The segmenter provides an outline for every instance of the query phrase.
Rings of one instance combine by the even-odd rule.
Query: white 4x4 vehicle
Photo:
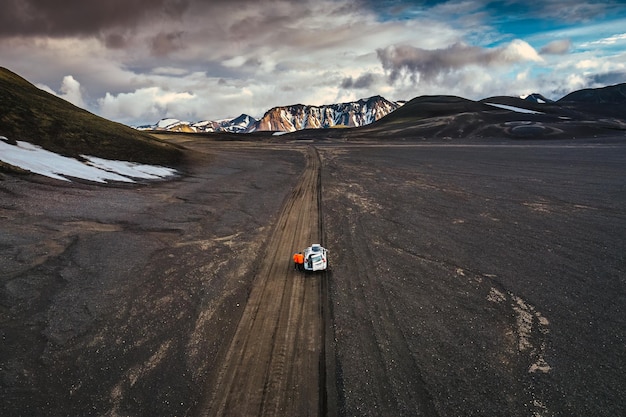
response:
[[[304,271],[315,271],[326,270],[328,265],[327,250],[319,244],[313,244],[304,250]]]

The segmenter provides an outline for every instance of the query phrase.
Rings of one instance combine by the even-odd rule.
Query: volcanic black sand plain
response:
[[[622,133],[615,137],[566,140],[439,140],[411,142],[287,141],[271,143],[213,141],[201,136],[178,135],[168,139],[183,147],[187,164],[175,180],[134,185],[96,185],[85,182],[66,183],[32,175],[0,174],[0,402],[3,416],[525,416],[616,416],[624,414],[626,381],[626,141]],[[322,243],[330,252],[330,271],[308,275],[293,270],[291,255],[312,243]]]

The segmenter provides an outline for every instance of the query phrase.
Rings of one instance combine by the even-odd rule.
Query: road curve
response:
[[[290,255],[312,243],[323,243],[320,210],[321,195],[320,184],[320,159],[314,147],[306,149],[306,165],[298,183],[285,203],[264,252],[258,259],[257,275],[242,316],[216,380],[207,389],[207,402],[203,408],[202,416],[270,416],[283,415],[314,416],[327,415],[327,406],[324,338],[324,305],[327,299],[324,295],[326,274],[306,274],[294,270]]]

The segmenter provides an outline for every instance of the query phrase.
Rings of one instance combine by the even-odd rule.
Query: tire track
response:
[[[298,183],[285,203],[265,251],[259,258],[258,272],[246,306],[217,378],[207,389],[208,396],[200,414],[204,416],[268,416],[283,415],[316,416],[327,415],[325,357],[325,333],[323,300],[327,302],[323,293],[325,274],[305,274],[293,270],[292,253],[312,243],[321,243],[322,233],[320,210],[321,200],[321,163],[316,148],[308,147],[306,155],[307,164]]]

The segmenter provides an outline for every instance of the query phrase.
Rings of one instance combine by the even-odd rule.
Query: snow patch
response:
[[[167,119],[162,119],[157,123],[157,127],[159,128],[163,128],[164,129],[172,125],[181,123],[181,121],[177,119],[171,118],[165,118]]]
[[[506,105],[493,103],[484,103],[486,104],[495,107],[520,113],[533,114],[542,114],[544,113],[540,112],[533,110],[521,108],[513,106]]]
[[[112,181],[131,183],[136,182],[132,179],[148,179],[152,180],[161,179],[176,175],[176,170],[164,167],[104,159],[91,156],[81,155],[87,162],[83,162],[76,159],[60,155],[24,141],[17,141],[15,145],[10,144],[6,137],[0,136],[0,161],[37,174],[64,181],[71,181],[68,177],[78,178],[100,183]]]

